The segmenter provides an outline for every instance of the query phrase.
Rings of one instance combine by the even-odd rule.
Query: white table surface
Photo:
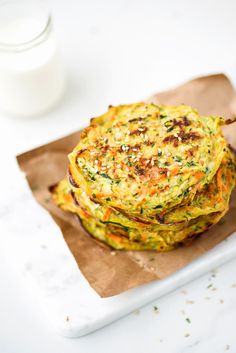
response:
[[[108,105],[137,101],[157,91],[171,87],[197,75],[229,70],[236,82],[236,48],[235,41],[236,25],[235,16],[236,4],[234,0],[169,1],[133,1],[129,0],[113,1],[80,1],[76,0],[66,1],[51,0],[50,4],[54,17],[55,29],[59,45],[68,74],[68,88],[64,99],[54,111],[41,118],[26,120],[19,120],[0,116],[1,173],[0,180],[2,187],[0,202],[0,215],[7,211],[8,205],[14,202],[15,194],[19,195],[25,182],[17,168],[14,155],[71,132],[85,125],[91,117],[102,113]],[[218,353],[228,351],[236,352],[235,320],[236,316],[236,259],[221,267],[214,273],[209,274],[162,298],[134,313],[88,336],[71,340],[57,336],[49,327],[32,293],[25,280],[15,269],[15,265],[9,266],[11,253],[6,253],[5,248],[0,246],[0,353],[81,352],[85,353],[106,352],[138,353],[149,352],[175,353],[184,352]],[[5,236],[0,229],[0,238]],[[158,307],[158,314],[154,310],[154,306]]]

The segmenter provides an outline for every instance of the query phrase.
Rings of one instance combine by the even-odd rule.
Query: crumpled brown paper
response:
[[[65,212],[55,206],[50,197],[49,187],[64,177],[68,163],[67,155],[77,143],[79,138],[79,131],[53,142],[17,156],[18,162],[22,170],[26,175],[30,187],[36,200],[49,211],[53,219],[59,226],[63,234],[64,238],[80,269],[90,284],[100,296],[106,297],[115,295],[134,287],[156,280],[164,278],[186,265],[213,247],[231,234],[236,230],[236,191],[232,194],[230,210],[221,222],[202,235],[189,245],[166,253],[157,253],[152,251],[135,252],[113,251],[105,245],[100,243],[87,234],[78,221],[73,215]],[[236,94],[231,84],[226,76],[220,74],[195,79],[173,90],[157,94],[147,101],[160,102],[166,104],[175,104],[186,103],[196,108],[204,115],[221,115],[228,118],[236,115]],[[225,134],[232,145],[236,146],[236,123],[225,127]]]

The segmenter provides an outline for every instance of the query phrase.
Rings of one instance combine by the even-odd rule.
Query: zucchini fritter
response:
[[[223,122],[223,118],[215,117],[200,117],[199,113],[188,106],[181,105],[177,107],[139,103],[131,105],[111,107],[106,114],[92,120],[90,126],[84,130],[78,144],[69,156],[71,173],[75,183],[81,186],[89,196],[102,204],[122,210],[135,216],[142,214],[143,219],[149,216],[155,217],[157,213],[165,213],[175,206],[185,203],[192,199],[197,191],[201,190],[203,186],[211,180],[219,167],[226,151],[227,143],[222,134],[220,126]]]
[[[96,218],[77,202],[75,204],[73,193],[67,188],[69,187],[65,179],[54,188],[53,196],[54,200],[60,207],[66,211],[70,211],[80,217],[82,224],[89,233],[99,240],[106,243],[116,249],[137,250],[150,250],[167,251],[172,249],[182,243],[187,239],[194,237],[206,230],[221,219],[228,209],[228,206],[220,212],[215,212],[208,215],[201,216],[192,220],[181,224],[181,228],[177,231],[170,228],[162,229],[157,225],[151,225],[141,229],[124,226],[119,223],[111,222],[103,222]]]
[[[79,143],[69,155],[70,164],[67,178],[63,179],[53,190],[53,199],[58,206],[77,215],[88,232],[96,238],[117,249],[136,250],[152,250],[165,251],[170,250],[203,232],[219,221],[228,210],[230,196],[236,182],[236,169],[235,158],[221,132],[221,126],[225,123],[222,117],[201,117],[197,111],[186,105],[169,106],[141,103],[129,105],[110,107],[107,113],[91,120],[90,126],[83,130]]]

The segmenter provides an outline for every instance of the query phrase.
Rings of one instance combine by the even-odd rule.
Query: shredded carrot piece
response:
[[[113,239],[113,240],[122,242],[122,241],[121,237],[114,234],[107,234],[107,237]]]
[[[153,195],[158,193],[159,189],[157,188],[150,190],[150,195]]]
[[[103,198],[104,197],[105,198],[106,196],[106,198],[114,195],[111,193],[110,194],[106,193],[97,193],[97,197],[99,198]]]
[[[73,201],[71,195],[69,194],[65,194],[64,197],[65,202],[71,203]]]
[[[107,221],[109,218],[112,211],[111,208],[108,208],[105,213],[103,217],[103,221]]]
[[[199,171],[195,173],[195,176],[197,179],[201,179],[204,174],[203,172]]]
[[[180,169],[181,168],[177,167],[175,168],[171,171],[171,175],[174,176],[178,174]]]
[[[220,188],[222,184],[222,168],[220,168],[217,172],[217,177],[216,175],[217,179],[217,183]]]

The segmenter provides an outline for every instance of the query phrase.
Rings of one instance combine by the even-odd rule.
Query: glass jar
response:
[[[64,71],[52,32],[52,23],[51,16],[46,12],[43,1],[29,0],[0,0],[0,110],[11,115],[25,117],[38,115],[46,112],[56,105],[63,95],[65,87],[65,76]]]

